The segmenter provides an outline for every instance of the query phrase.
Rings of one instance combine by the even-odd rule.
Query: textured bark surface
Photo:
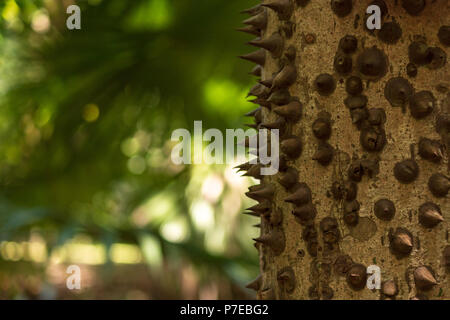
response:
[[[298,181],[307,185],[312,193],[312,201],[317,213],[314,218],[299,219],[291,212],[305,206],[284,202],[286,198],[295,193],[299,185],[287,188],[278,182],[283,173],[261,179],[261,185],[274,187],[273,199],[264,195],[257,199],[261,204],[270,201],[270,214],[255,210],[261,217],[261,236],[256,245],[260,253],[261,277],[252,287],[258,290],[257,297],[263,299],[409,299],[415,298],[450,299],[450,275],[448,265],[450,206],[448,194],[437,198],[428,187],[430,177],[437,172],[449,177],[449,122],[450,105],[448,61],[434,70],[433,65],[418,66],[417,77],[407,76],[408,48],[414,40],[425,41],[428,47],[440,47],[448,56],[450,47],[438,39],[438,32],[441,27],[450,25],[450,3],[446,0],[427,1],[424,9],[416,16],[408,14],[400,1],[386,1],[388,14],[382,18],[383,23],[395,21],[400,25],[402,32],[400,39],[393,45],[380,40],[379,31],[369,32],[365,27],[365,11],[372,0],[353,1],[351,13],[341,18],[333,11],[329,0],[292,1],[292,16],[283,22],[274,8],[264,8],[268,16],[267,27],[257,28],[262,40],[279,31],[284,40],[282,57],[267,51],[261,75],[261,80],[270,80],[285,65],[289,64],[290,47],[295,48],[296,81],[288,87],[290,95],[300,101],[303,107],[301,120],[281,125],[285,132],[281,140],[293,135],[300,137],[304,149],[298,158],[288,160],[287,165],[298,170]],[[402,77],[409,81],[415,93],[425,90],[431,92],[436,100],[433,111],[421,119],[413,118],[410,109],[411,101],[403,107],[393,107],[385,96],[386,83],[394,77]],[[351,74],[363,78],[363,94],[368,98],[367,109],[382,108],[386,115],[386,122],[379,125],[365,115],[360,123],[352,123],[351,111],[343,102],[350,94],[346,92],[345,81]],[[343,184],[350,179],[349,168],[358,160],[365,160],[359,168],[363,173],[361,181],[357,183],[357,200],[360,205],[358,223],[354,226],[349,225],[357,212],[346,216],[345,209],[356,203],[334,197],[332,190],[333,183]],[[312,127],[315,120],[322,116],[327,111],[331,117],[331,136],[327,141],[334,149],[333,160],[325,167],[313,159],[321,141],[313,134]],[[379,80],[369,81],[358,63],[358,57],[374,46],[383,51],[387,58],[387,71]],[[351,34],[358,39],[357,51],[343,56],[352,59],[352,71],[347,75],[339,75],[333,65],[341,38]],[[382,290],[358,289],[358,263],[366,267],[374,264],[381,268]],[[394,175],[395,164],[412,157],[419,166],[418,177],[410,184],[401,183]],[[442,144],[443,157],[440,162],[429,161],[418,154],[420,137],[437,140]],[[419,207],[426,202],[432,202],[439,206],[443,217],[437,225],[431,228],[419,223]],[[361,145],[360,134],[372,128],[382,135],[384,127],[387,142],[381,151],[369,151]],[[267,107],[262,107],[262,119],[256,119],[257,124],[274,122],[282,118],[274,112],[275,103],[267,104],[267,94],[272,92],[269,88],[263,88],[265,93],[257,96]],[[325,73],[332,75],[336,83],[336,90],[328,96],[320,95],[313,84],[317,76]],[[389,199],[395,206],[395,216],[390,220],[382,220],[375,215],[374,206],[379,199]],[[390,243],[398,240],[407,247],[403,255]],[[282,223],[278,225],[274,218],[274,212],[282,212]],[[289,3],[285,1],[267,0],[262,3]],[[287,20],[292,23],[293,33],[289,35]],[[337,220],[337,229],[333,226],[332,217]],[[408,244],[411,240],[413,248],[409,253]]]

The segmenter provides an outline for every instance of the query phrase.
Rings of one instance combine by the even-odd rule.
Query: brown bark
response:
[[[444,39],[438,37],[439,28],[450,25],[450,4],[445,0],[427,1],[424,9],[417,15],[408,14],[402,4],[409,8],[407,1],[386,1],[388,12],[382,19],[383,23],[396,21],[402,30],[399,40],[394,44],[386,43],[395,38],[395,32],[368,31],[365,27],[365,10],[372,1],[353,1],[351,13],[341,18],[333,11],[329,0],[296,1],[264,0],[265,4],[291,4],[292,16],[289,6],[263,8],[268,17],[267,24],[262,23],[254,28],[265,40],[278,31],[283,39],[282,49],[276,46],[266,46],[261,78],[269,81],[285,66],[293,62],[298,75],[293,85],[288,81],[258,94],[263,106],[261,119],[256,119],[257,124],[277,121],[281,119],[274,103],[267,103],[269,93],[278,92],[287,84],[292,99],[298,99],[302,105],[302,118],[291,123],[289,118],[279,127],[285,131],[282,140],[294,135],[301,138],[303,150],[299,158],[288,159],[289,175],[298,173],[298,182],[306,184],[312,192],[312,203],[304,204],[300,199],[298,205],[284,201],[304,185],[291,186],[287,182],[281,185],[279,179],[287,173],[261,178],[261,185],[274,187],[274,196],[255,196],[260,203],[270,202],[270,215],[261,210],[261,236],[256,245],[260,253],[261,279],[252,287],[258,289],[257,298],[264,299],[411,299],[416,297],[434,299],[450,299],[449,247],[450,204],[448,200],[449,152],[449,123],[450,103],[448,62],[441,66],[439,58],[428,51],[428,59],[423,66],[418,66],[417,77],[407,76],[408,48],[413,41],[424,41],[427,48],[438,47],[448,55],[449,51]],[[432,112],[423,117],[414,116],[420,96],[412,96],[402,107],[393,107],[387,98],[398,102],[398,89],[408,96],[408,89],[401,80],[395,80],[385,96],[387,81],[400,76],[410,82],[415,92],[430,91],[436,100]],[[350,96],[345,87],[346,80],[352,75],[362,77],[364,86],[363,94],[368,98],[367,107],[352,111],[343,102]],[[345,61],[352,60],[352,69],[348,75],[340,75],[333,65],[340,41],[346,35],[354,35],[359,43],[354,53],[340,53]],[[419,220],[419,207],[427,201],[439,205],[443,220],[433,227],[427,226],[427,221]],[[381,267],[382,290],[369,290],[358,275],[369,265]],[[429,161],[424,154],[418,155],[420,137],[436,140],[437,151],[442,144],[443,155],[441,161]],[[358,181],[358,172],[349,173],[349,169],[354,167],[362,172],[361,182],[357,182],[357,204],[348,193],[339,200],[338,189],[332,189],[332,184],[345,186],[352,178]],[[314,83],[319,74],[330,74],[336,83],[336,89],[329,95],[320,95]],[[331,136],[327,140],[325,128],[316,123],[317,129],[325,139],[320,140],[312,132],[313,123],[319,118],[327,118],[324,112],[329,113],[331,124]],[[436,173],[444,175],[442,182],[445,196],[438,196],[429,187],[429,178]],[[325,166],[313,159],[321,144],[325,164],[327,152],[325,141],[335,150],[331,163]],[[386,56],[387,64],[385,74],[379,68],[376,53],[369,50],[375,46]],[[418,176],[414,177],[414,168],[404,163],[397,166],[397,178],[394,171],[396,164],[411,158],[418,166]],[[378,202],[379,210],[375,215],[375,202],[386,198],[395,205],[395,213],[390,221],[390,202]],[[382,108],[386,116],[385,122],[378,123],[375,108]],[[276,214],[281,214],[282,222],[277,226]],[[328,83],[326,78],[323,82],[324,93]],[[307,215],[315,210],[317,214],[313,217]],[[359,100],[347,104],[358,105]],[[357,287],[363,282],[363,289]],[[437,214],[434,219],[441,220]]]

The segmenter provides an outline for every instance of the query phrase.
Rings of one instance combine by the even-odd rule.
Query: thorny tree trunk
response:
[[[274,176],[258,177],[258,166],[242,165],[248,175],[261,178],[261,184],[250,188],[248,195],[259,203],[250,210],[251,214],[261,217],[261,235],[254,244],[259,249],[261,276],[249,285],[262,299],[450,299],[449,200],[450,100],[448,63],[450,4],[445,0],[352,1],[348,0],[265,0],[262,5],[246,11],[250,16],[243,31],[261,36],[249,43],[262,49],[241,58],[257,63],[252,73],[265,81],[251,90],[261,108],[249,114],[255,117],[257,127],[280,128],[282,171]],[[381,30],[368,31],[366,27],[366,9],[372,3],[380,5],[383,14]],[[369,290],[366,286],[366,267],[377,265],[381,269],[382,290]],[[359,78],[364,81],[361,93]]]

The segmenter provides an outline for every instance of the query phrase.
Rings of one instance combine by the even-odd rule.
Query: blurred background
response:
[[[242,196],[252,181],[241,177],[231,165],[202,165],[176,166],[170,160],[172,130],[185,127],[192,132],[194,120],[203,120],[203,129],[244,128],[244,113],[253,108],[244,98],[251,84],[250,65],[235,56],[252,50],[243,44],[251,38],[234,31],[245,17],[238,12],[257,3],[253,0],[82,0],[1,0],[0,5],[0,299],[254,299],[253,293],[243,287],[259,273],[257,252],[250,239],[257,236],[256,220],[241,214],[251,203]],[[75,263],[81,267],[81,290],[67,290],[66,267]],[[81,30],[68,30],[66,7],[75,3],[81,7]]]

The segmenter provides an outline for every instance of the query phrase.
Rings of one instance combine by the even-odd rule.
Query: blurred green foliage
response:
[[[202,0],[96,0],[74,1],[46,0],[4,0],[0,5],[0,240],[16,241],[29,238],[31,232],[37,232],[44,238],[50,251],[80,234],[107,246],[117,242],[140,244],[144,254],[159,249],[169,264],[176,267],[182,257],[196,266],[200,279],[208,283],[218,274],[240,284],[257,273],[257,253],[248,239],[257,232],[250,227],[252,219],[228,213],[229,203],[237,203],[239,212],[247,203],[234,197],[243,193],[238,184],[228,183],[226,166],[197,166],[175,167],[170,161],[170,134],[176,128],[192,129],[194,120],[202,120],[204,128],[238,128],[243,126],[243,113],[252,108],[244,98],[251,81],[247,73],[250,66],[235,57],[248,50],[243,43],[249,38],[234,31],[244,17],[238,11],[254,5],[254,1]],[[81,8],[82,29],[69,31],[66,27],[66,5],[77,3]],[[217,177],[224,186],[217,200],[205,200],[200,191],[207,178]],[[195,209],[206,211],[212,208],[215,222],[202,229],[195,220]],[[184,236],[176,241],[165,236],[167,225],[175,222],[185,227]],[[208,246],[208,238],[224,245]],[[149,239],[158,245],[149,247]]]

